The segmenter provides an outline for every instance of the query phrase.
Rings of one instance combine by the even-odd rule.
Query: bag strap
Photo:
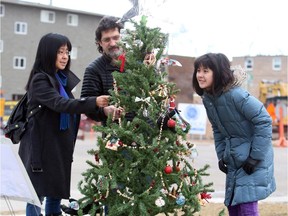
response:
[[[29,111],[27,114],[26,121],[30,120],[29,119],[40,111],[42,107],[42,105],[39,105]]]

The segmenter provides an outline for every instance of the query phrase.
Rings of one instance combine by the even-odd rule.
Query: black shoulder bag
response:
[[[28,112],[28,100],[27,91],[25,94],[20,100],[14,108],[7,122],[7,124],[4,128],[4,133],[6,138],[8,138],[13,142],[11,143],[15,144],[19,143],[22,137],[26,130],[26,126],[30,118],[40,111],[41,107],[41,105],[38,106],[32,109]]]

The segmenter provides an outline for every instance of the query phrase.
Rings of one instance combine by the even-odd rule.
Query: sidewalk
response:
[[[211,175],[203,177],[203,181],[207,183],[209,182],[213,182],[214,193],[212,193],[212,199],[208,201],[211,203],[223,203],[225,180],[225,175],[218,170],[217,160],[213,143],[213,140],[191,140],[191,143],[195,144],[198,152],[198,156],[195,160],[191,162],[195,168],[200,168],[207,164],[211,165],[207,171]],[[96,133],[91,133],[87,132],[85,135],[84,140],[77,140],[74,156],[74,160],[72,169],[71,192],[71,197],[78,199],[81,195],[77,188],[78,188],[78,183],[82,178],[81,174],[88,166],[85,160],[94,160],[91,155],[86,154],[88,149],[95,148],[96,142]],[[288,203],[288,173],[288,148],[282,147],[274,147],[275,176],[277,185],[276,191],[269,197],[261,202],[276,203]],[[26,203],[10,200],[11,205],[15,214],[20,216],[25,214],[25,209]],[[0,207],[0,215],[10,215],[8,206],[4,199],[1,198]],[[1,141],[7,142],[6,138],[1,137]],[[63,200],[63,204],[67,204],[68,200]],[[16,147],[19,145],[13,145]]]

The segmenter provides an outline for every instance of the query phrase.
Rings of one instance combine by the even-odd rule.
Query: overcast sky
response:
[[[157,26],[170,35],[168,50],[168,54],[197,57],[208,52],[221,52],[225,54],[230,58],[237,56],[251,55],[251,56],[260,54],[265,55],[288,55],[288,26],[287,28],[288,14],[286,0],[138,0],[143,8],[142,12],[149,17],[147,22],[151,22],[151,26]],[[51,4],[54,6],[74,9],[97,13],[117,16],[121,17],[124,13],[130,9],[132,5],[129,0],[25,0],[45,4]]]

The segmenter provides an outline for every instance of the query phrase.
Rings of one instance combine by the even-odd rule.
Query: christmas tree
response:
[[[169,62],[168,58],[163,57],[168,38],[167,34],[162,33],[160,28],[148,28],[147,23],[147,17],[143,16],[139,22],[130,20],[134,27],[123,32],[120,46],[124,47],[125,53],[119,59],[120,72],[113,72],[114,82],[114,88],[111,92],[111,103],[117,106],[123,107],[126,113],[133,113],[133,118],[128,119],[123,116],[115,121],[114,116],[108,116],[107,126],[96,126],[95,130],[104,134],[104,138],[99,136],[97,146],[87,153],[93,155],[93,159],[87,161],[89,167],[83,174],[83,179],[79,184],[79,190],[84,196],[80,201],[79,215],[85,207],[91,206],[89,215],[94,215],[96,211],[103,213],[103,206],[108,207],[109,215],[134,215],[156,215],[160,213],[167,214],[181,212],[185,215],[192,215],[200,210],[201,205],[204,200],[210,197],[212,183],[204,184],[201,176],[209,175],[207,171],[208,165],[198,169],[192,165],[196,150],[195,146],[185,139],[190,126],[181,116],[175,105],[175,99],[179,90],[175,89],[175,84],[167,81],[167,74],[165,67]]]

